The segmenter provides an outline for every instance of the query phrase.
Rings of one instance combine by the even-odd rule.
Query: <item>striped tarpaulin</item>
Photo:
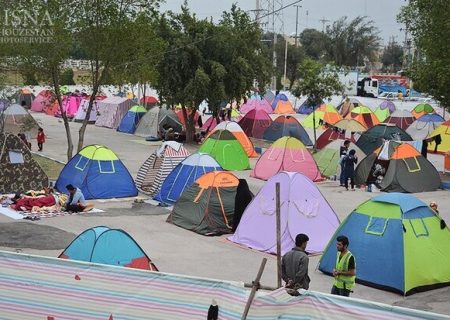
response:
[[[17,320],[54,319],[81,320],[113,319],[128,320],[153,319],[176,320],[205,319],[212,299],[216,300],[219,307],[219,320],[240,319],[250,291],[244,288],[242,283],[191,277],[119,267],[37,256],[19,254],[0,251],[0,319]],[[270,293],[258,292],[247,319],[254,320],[290,319],[294,320],[319,319],[363,319],[380,320],[397,319],[401,320],[420,319],[449,319],[449,317],[359,300],[309,292],[304,292],[300,297],[292,297],[286,294],[284,288]]]

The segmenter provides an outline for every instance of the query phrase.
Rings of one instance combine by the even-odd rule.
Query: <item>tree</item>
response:
[[[320,63],[309,58],[307,58],[298,66],[299,77],[293,90],[293,94],[297,97],[304,95],[309,97],[314,105],[318,105],[326,98],[330,97],[335,94],[343,94],[344,90],[344,85],[340,82],[337,70],[331,66],[324,66]],[[315,151],[316,137],[316,130],[314,125],[314,149]],[[313,110],[313,123],[315,123],[315,110]]]
[[[299,78],[298,66],[305,58],[305,53],[302,47],[297,47],[294,45],[290,45],[289,43],[287,53],[287,70],[286,75],[290,82],[289,85],[289,90],[291,90],[294,84],[295,80]]]
[[[390,41],[388,45],[384,48],[383,53],[381,60],[381,61],[383,65],[383,70],[385,71],[392,72],[396,72],[400,70],[402,66],[403,60],[403,48],[398,43],[394,41]]]
[[[327,27],[326,33],[330,40],[327,47],[327,53],[329,60],[334,62],[338,66],[357,67],[363,65],[367,62],[374,62],[377,58],[376,52],[378,51],[380,38],[378,36],[379,31],[371,20],[367,21],[366,17],[359,16],[347,23],[347,17],[340,18],[331,25]]]
[[[75,85],[74,78],[74,73],[72,69],[70,68],[63,70],[62,74],[61,75],[61,85]]]
[[[448,108],[450,107],[450,63],[450,43],[448,40],[450,36],[450,27],[448,21],[450,21],[450,5],[448,0],[410,0],[408,5],[404,6],[398,18],[398,20],[406,25],[406,29],[410,31],[417,49],[411,66],[406,68],[407,74],[414,82],[414,86],[419,90],[430,94]]]
[[[300,34],[299,39],[301,44],[304,50],[305,55],[315,60],[323,60],[327,52],[326,50],[330,45],[331,40],[328,35],[322,32],[315,29],[306,29]]]

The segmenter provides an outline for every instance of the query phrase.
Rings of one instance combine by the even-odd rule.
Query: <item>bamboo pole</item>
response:
[[[244,310],[241,320],[246,320],[249,311],[254,298],[257,290],[260,288],[260,280],[266,264],[267,260],[267,258],[263,258],[259,270],[255,279],[252,283],[252,289],[251,291]]]
[[[277,286],[279,289],[282,285],[282,272],[281,251],[281,215],[280,194],[280,182],[276,183],[276,239],[277,261]]]

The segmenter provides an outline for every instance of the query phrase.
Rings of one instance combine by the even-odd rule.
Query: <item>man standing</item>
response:
[[[83,194],[79,188],[76,188],[72,185],[70,184],[66,186],[66,188],[69,192],[69,196],[66,203],[66,211],[71,212],[79,212],[83,211],[86,207],[86,202]]]
[[[342,235],[337,237],[337,251],[336,266],[333,270],[333,275],[335,279],[331,292],[331,294],[343,296],[349,296],[355,283],[356,274],[355,269],[355,259],[351,252],[348,249],[349,241],[347,237]]]
[[[340,186],[344,186],[345,183],[344,178],[344,164],[343,160],[346,155],[347,155],[348,149],[350,145],[350,140],[345,140],[343,144],[344,145],[340,147],[340,161],[339,159],[341,171],[340,176]]]
[[[309,237],[304,234],[297,234],[295,241],[296,246],[289,252],[285,254],[282,258],[282,278],[286,283],[286,287],[289,294],[294,295],[299,295],[297,290],[301,288],[307,290],[309,287],[310,279],[308,275],[308,271],[309,259],[305,251]]]

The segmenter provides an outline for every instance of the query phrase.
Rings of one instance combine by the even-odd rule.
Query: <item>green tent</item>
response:
[[[340,161],[340,148],[344,141],[345,140],[339,139],[332,142],[313,155],[314,159],[315,160],[322,175],[322,176],[329,177],[336,175],[340,172],[339,159]],[[357,158],[360,160],[363,159],[365,156],[364,152],[355,145],[351,144],[348,150],[355,149]]]
[[[382,289],[397,292],[403,295],[408,295],[418,292],[450,285],[450,230],[436,213],[422,201],[409,194],[395,193],[384,193],[361,204],[342,222],[326,248],[319,263],[319,270],[331,275],[336,263],[336,236],[345,234],[349,240],[349,248],[356,260],[356,282]],[[357,292],[365,289],[356,287]]]
[[[208,137],[200,148],[198,152],[208,153],[218,162],[223,169],[228,170],[245,170],[250,169],[249,159],[243,147],[233,134],[227,130],[217,130]]]
[[[239,181],[232,173],[223,171],[213,171],[200,176],[192,186],[185,190],[175,204],[172,212],[167,219],[168,222],[203,235],[218,235],[231,232],[237,188]]]

